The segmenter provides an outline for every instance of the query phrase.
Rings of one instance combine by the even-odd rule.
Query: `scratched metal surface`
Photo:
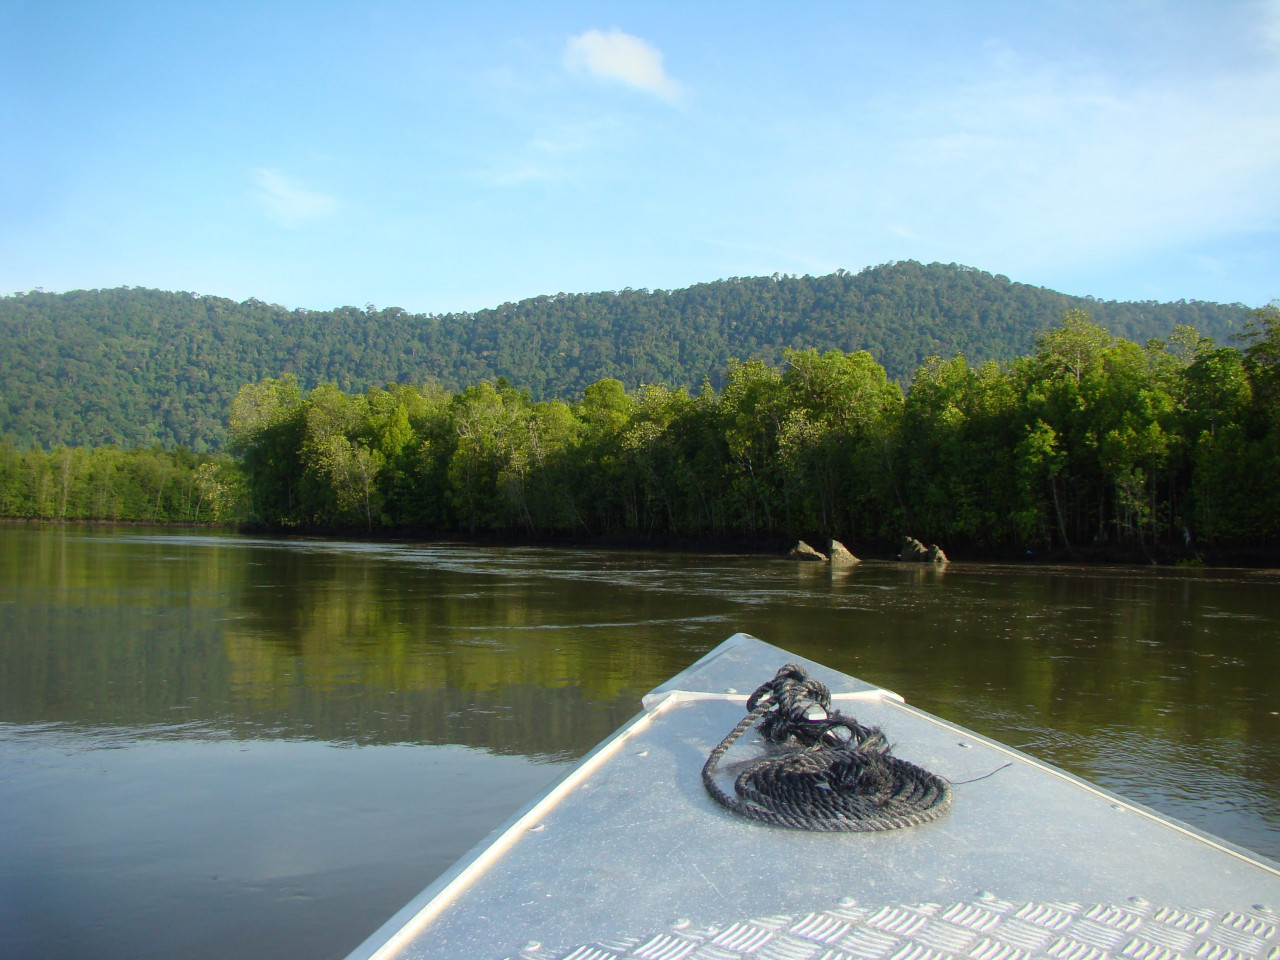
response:
[[[660,960],[749,956],[873,960],[1026,960],[1039,955],[1059,960],[1171,960],[1177,954],[1204,960],[1280,960],[1273,910],[1280,909],[1280,867],[1138,807],[1046,765],[905,705],[898,697],[738,634],[644,699],[647,710],[589,757],[554,790],[429,888],[351,955],[352,959],[464,957],[546,960],[630,957]],[[707,754],[743,714],[743,697],[791,659],[831,686],[839,710],[884,728],[899,755],[955,782],[954,810],[943,820],[917,828],[874,834],[825,835],[765,827],[729,815],[706,795],[698,775]],[[764,746],[745,736],[726,759],[725,768]]]

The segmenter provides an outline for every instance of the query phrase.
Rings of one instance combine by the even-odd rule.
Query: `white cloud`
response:
[[[276,169],[260,168],[253,171],[253,179],[258,188],[257,197],[273,220],[285,227],[296,227],[307,221],[313,221],[329,215],[337,208],[337,201],[332,196],[311,190]]]
[[[665,72],[662,53],[645,41],[615,28],[607,33],[592,29],[570,38],[565,49],[564,63],[569,70],[584,71],[597,78],[617,82],[673,103],[681,99],[682,87]]]

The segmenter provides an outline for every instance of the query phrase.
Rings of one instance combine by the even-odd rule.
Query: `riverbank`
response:
[[[205,522],[179,521],[168,522],[145,519],[71,518],[18,517],[0,516],[0,525],[23,525],[65,527],[71,526],[145,528],[152,527],[168,530],[224,530],[230,532],[247,532],[246,525],[216,521]]]

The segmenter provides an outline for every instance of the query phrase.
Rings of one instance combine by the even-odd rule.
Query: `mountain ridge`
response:
[[[906,383],[925,357],[963,353],[970,361],[1008,360],[1031,351],[1036,337],[1069,310],[1083,309],[1115,335],[1140,342],[1186,324],[1222,341],[1241,329],[1249,311],[1242,303],[1106,301],[1065,294],[962,265],[897,261],[853,273],[844,270],[825,275],[729,278],[672,290],[641,289],[544,295],[467,313],[411,314],[399,308],[288,309],[251,298],[240,303],[215,296],[127,287],[59,293],[32,292],[0,298],[0,431],[20,445],[183,445],[199,451],[222,447],[228,403],[241,384],[292,372],[308,387],[327,381],[351,391],[391,382],[437,381],[451,390],[501,375],[536,398],[579,396],[587,384],[614,376],[632,389],[644,382],[697,388],[705,377],[718,386],[730,358],[778,363],[786,347],[869,351],[894,379]]]

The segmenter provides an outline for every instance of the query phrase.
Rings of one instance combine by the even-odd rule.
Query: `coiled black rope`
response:
[[[890,755],[890,746],[880,728],[864,726],[832,709],[829,690],[794,663],[780,668],[773,680],[761,685],[747,701],[747,714],[711,753],[702,771],[703,784],[714,799],[736,813],[761,822],[804,830],[835,832],[881,831],[926,823],[945,815],[952,803],[952,790],[945,780],[913,764]],[[715,771],[724,755],[745,730],[758,721],[764,739],[793,749],[749,762],[735,780],[736,796],[729,796],[715,781]]]

